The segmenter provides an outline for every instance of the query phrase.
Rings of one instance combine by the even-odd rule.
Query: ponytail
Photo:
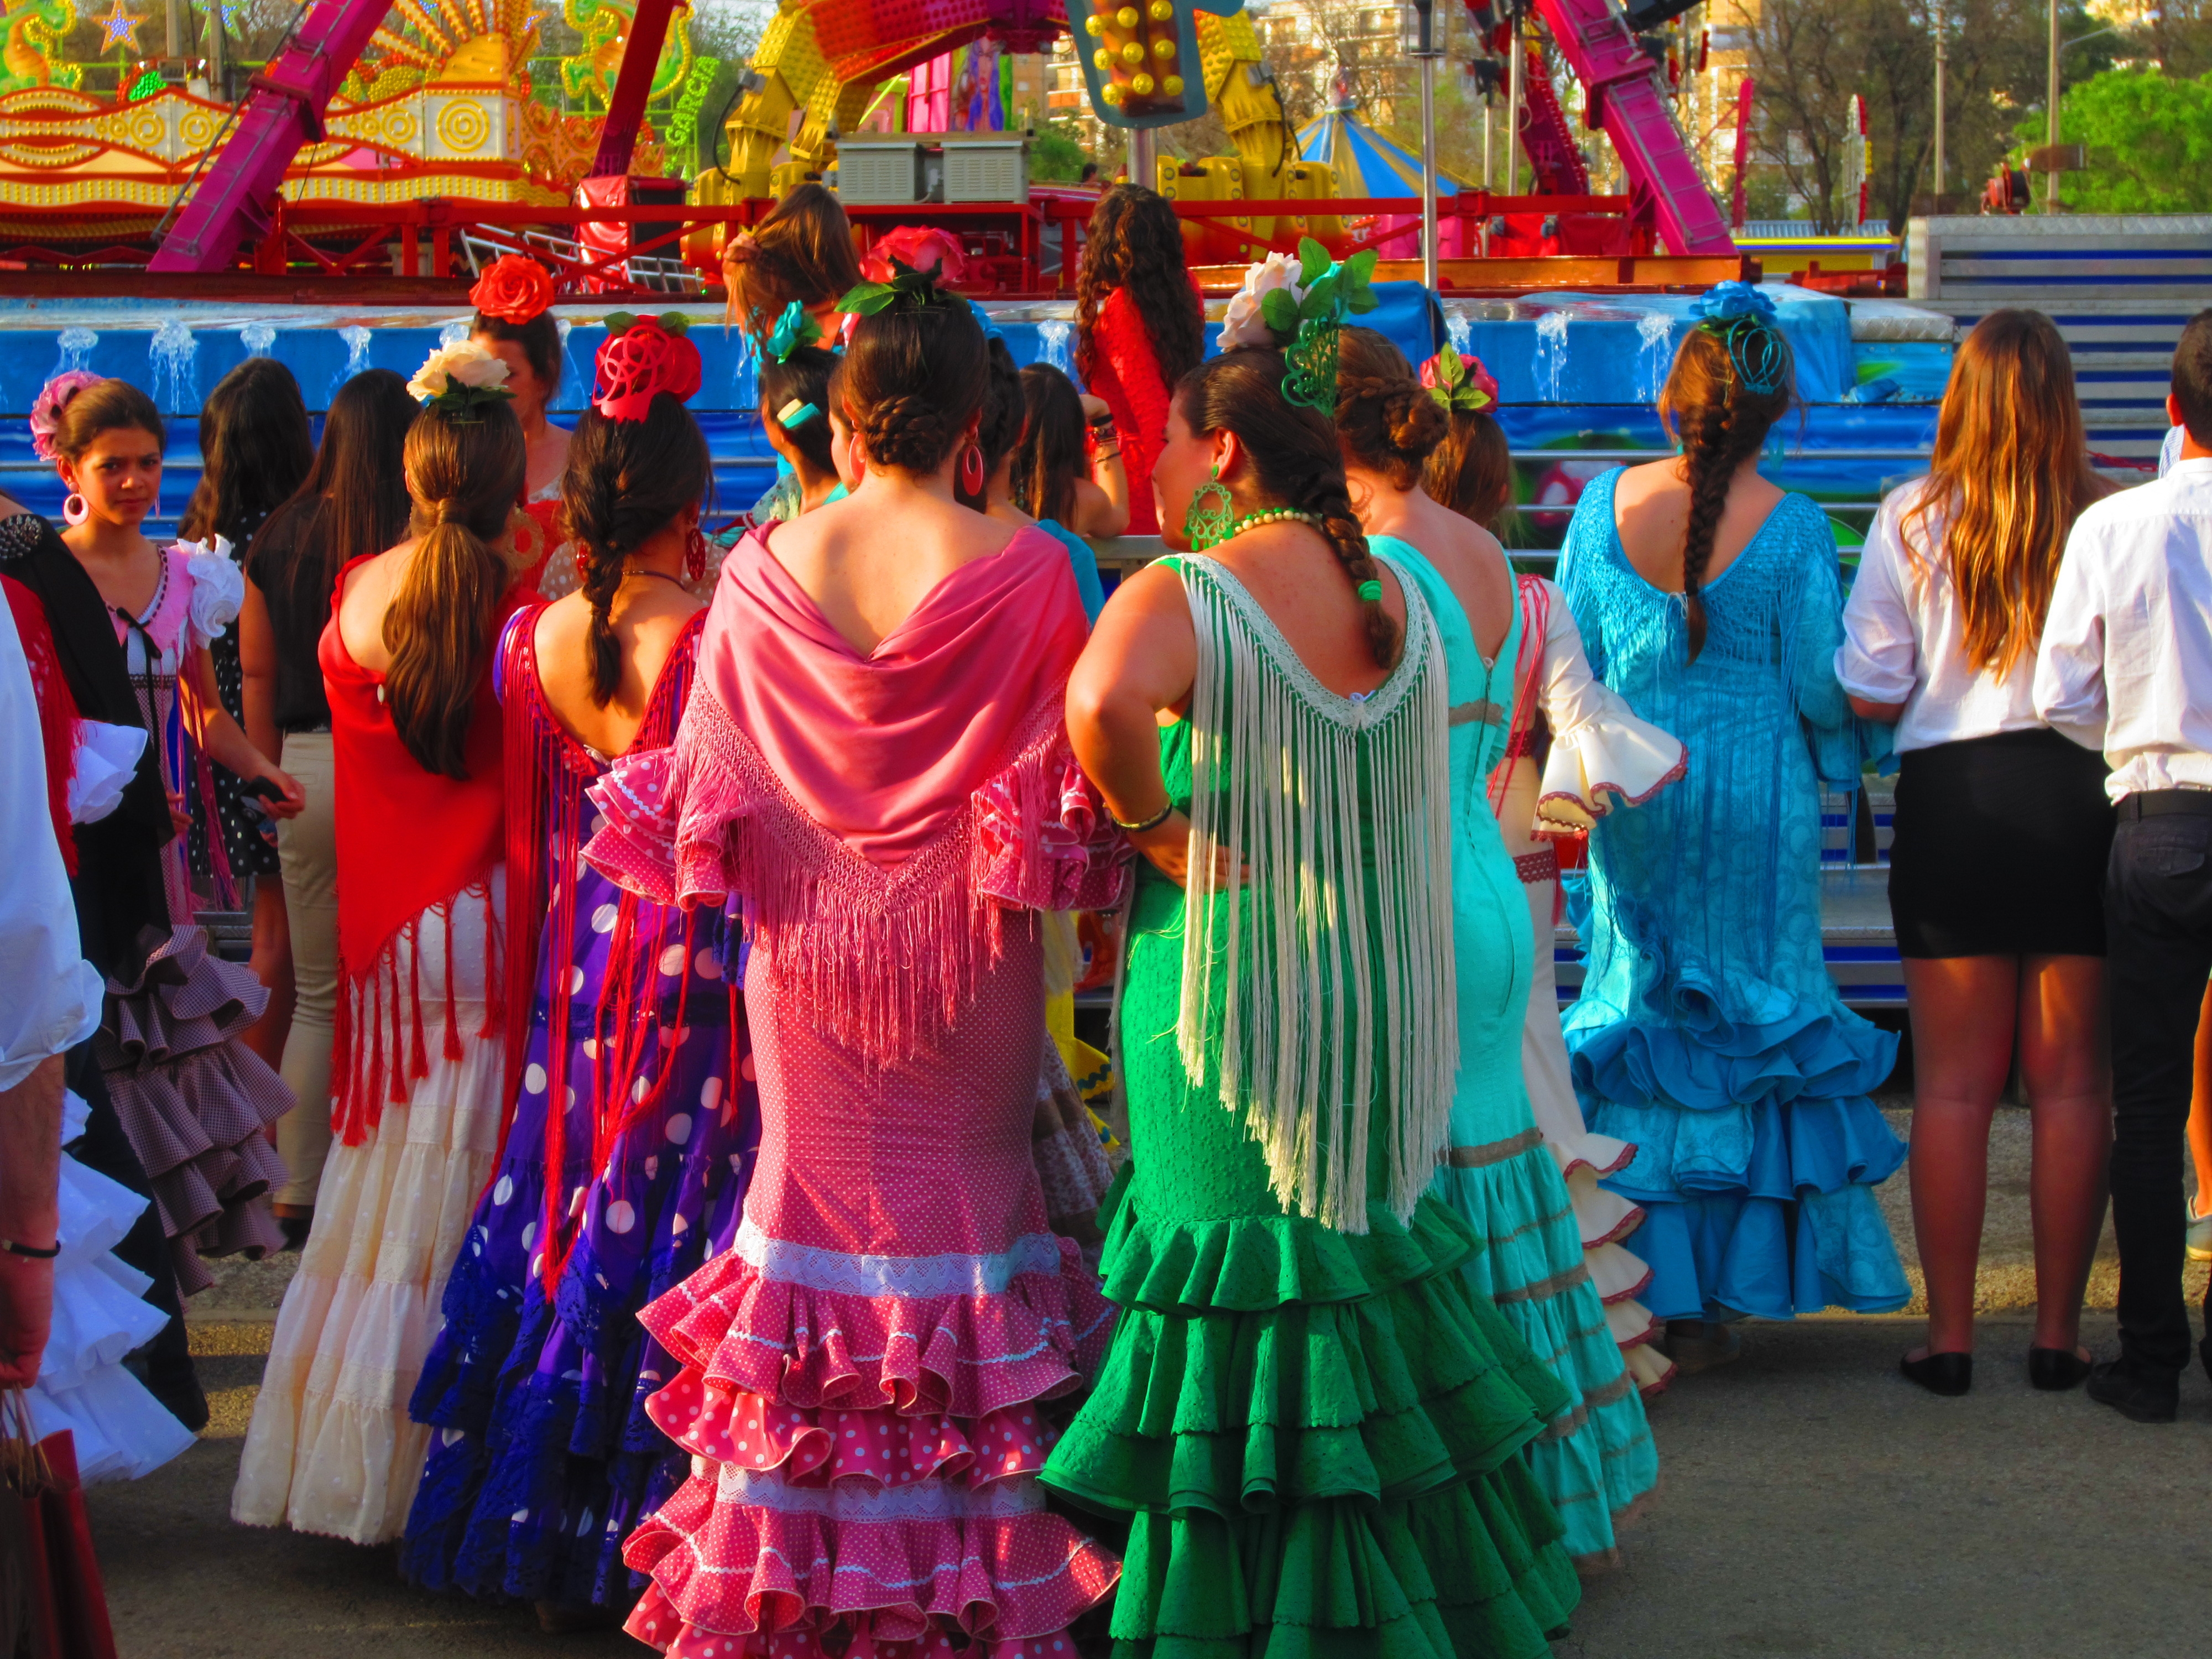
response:
[[[434,400],[410,428],[404,453],[418,550],[383,622],[383,638],[392,656],[384,692],[396,732],[409,752],[425,770],[456,779],[465,778],[465,744],[477,691],[489,663],[498,606],[514,575],[496,548],[523,488],[527,454],[519,422],[506,404],[475,406],[466,420],[453,418]]]

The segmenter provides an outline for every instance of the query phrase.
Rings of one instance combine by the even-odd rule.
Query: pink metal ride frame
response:
[[[1648,196],[1666,246],[1680,255],[1729,255],[1736,251],[1727,225],[1698,172],[1654,79],[1654,66],[1620,15],[1606,0],[1534,0],[1536,9],[1585,91],[1594,116],[1611,138],[1632,182],[1632,194]]]
[[[319,0],[274,62],[253,77],[234,131],[148,264],[155,272],[219,272],[231,268],[241,242],[265,235],[272,222],[270,210],[286,170],[301,146],[325,137],[323,115],[331,97],[386,14],[390,0]]]

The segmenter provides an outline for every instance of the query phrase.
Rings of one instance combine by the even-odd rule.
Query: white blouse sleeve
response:
[[[1863,546],[1858,568],[1843,611],[1844,641],[1836,650],[1833,670],[1846,693],[1871,703],[1901,704],[1909,700],[1919,684],[1921,664],[1915,617],[1906,591],[1900,520],[1917,485],[1893,492],[1876,514]]]
[[[74,769],[69,785],[68,805],[73,823],[92,823],[108,817],[119,806],[125,789],[132,779],[149,739],[145,728],[82,719],[78,724]]]
[[[245,595],[244,574],[232,557],[227,538],[212,537],[212,547],[183,541],[177,545],[187,555],[187,570],[193,586],[189,603],[188,646],[195,649],[208,646],[239,616]]]
[[[1686,770],[1686,749],[1682,742],[1633,714],[1626,700],[1595,678],[1585,656],[1576,620],[1561,589],[1547,580],[1540,590],[1548,602],[1541,676],[1536,696],[1551,731],[1551,747],[1542,775],[1534,832],[1540,835],[1580,834],[1613,808],[1608,794],[1631,807],[1641,804]]]

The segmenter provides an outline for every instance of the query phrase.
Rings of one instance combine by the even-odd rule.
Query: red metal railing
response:
[[[549,265],[562,294],[649,295],[666,289],[633,278],[632,260],[682,260],[704,281],[719,276],[715,231],[751,228],[773,210],[773,202],[759,198],[726,205],[520,206],[458,198],[424,198],[399,204],[279,202],[268,233],[252,250],[252,269],[260,275],[340,280],[394,272],[443,279],[464,276],[470,267],[456,239],[465,238],[483,250],[523,252]],[[1026,203],[851,204],[846,210],[867,247],[881,231],[900,225],[937,224],[968,244],[981,291],[1006,297],[1041,297],[1068,292],[1095,196],[1044,186]],[[1176,212],[1255,253],[1295,246],[1295,223],[1408,216],[1419,209],[1406,198],[1335,198],[1303,200],[1176,201]],[[102,234],[97,210],[17,210],[0,211],[10,228],[53,226],[48,235],[0,248],[0,259],[36,269],[143,266],[145,246],[117,240],[88,250],[76,236]],[[1624,196],[1511,196],[1468,189],[1438,202],[1444,220],[1489,220],[1498,216],[1627,215],[1631,199]],[[1278,221],[1274,238],[1264,240],[1238,228],[1234,220]],[[1057,266],[1044,269],[1047,246],[1058,232]]]

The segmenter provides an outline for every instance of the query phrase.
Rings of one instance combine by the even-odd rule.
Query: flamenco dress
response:
[[[1129,518],[1124,533],[1133,536],[1158,533],[1151,480],[1163,446],[1172,388],[1165,382],[1149,330],[1126,288],[1111,289],[1098,311],[1084,372],[1088,390],[1107,404],[1120,438],[1129,492]],[[1193,307],[1200,304],[1194,287]]]
[[[1486,1249],[1483,1237],[1428,1189],[1450,1119],[1455,1040],[1449,871],[1437,865],[1449,834],[1443,647],[1408,573],[1407,648],[1388,682],[1366,697],[1337,697],[1315,681],[1249,592],[1215,560],[1174,557],[1193,611],[1200,656],[1190,714],[1160,731],[1169,799],[1192,817],[1193,893],[1140,866],[1120,1017],[1133,1163],[1107,1231],[1104,1285],[1121,1310],[1097,1383],[1047,1464],[1044,1480],[1080,1505],[1125,1517],[1130,1529],[1111,1628],[1118,1659],[1376,1655],[1408,1659],[1547,1655],[1580,1595],[1560,1527],[1527,1455],[1571,1399],[1463,1269]],[[1215,865],[1250,871],[1242,893],[1207,886]],[[1316,911],[1340,918],[1333,928],[1290,925]]]
[[[1570,1399],[1528,1450],[1534,1474],[1565,1526],[1565,1547],[1581,1567],[1600,1567],[1617,1560],[1615,1526],[1657,1482],[1657,1458],[1640,1395],[1613,1338],[1602,1297],[1591,1279],[1567,1185],[1534,1121],[1522,1065],[1534,957],[1527,902],[1486,794],[1492,772],[1508,747],[1526,623],[1521,606],[1494,659],[1483,659],[1458,598],[1415,547],[1395,538],[1374,537],[1370,545],[1406,569],[1419,585],[1442,638],[1449,692],[1454,927],[1460,1048],[1449,1144],[1434,1179],[1433,1192],[1484,1237],[1487,1248],[1468,1264],[1468,1274],[1562,1384]]]
[[[1824,514],[1806,496],[1785,495],[1738,556],[1700,592],[1709,629],[1700,654],[1689,661],[1682,596],[1654,588],[1629,562],[1613,522],[1614,471],[1592,483],[1578,503],[1562,553],[1560,578],[1594,672],[1643,719],[1685,740],[1688,775],[1639,811],[1600,818],[1591,831],[1587,896],[1573,918],[1588,954],[1584,985],[1564,1023],[1575,1086],[1594,1130],[1635,1146],[1634,1157],[1604,1183],[1646,1212],[1637,1245],[1654,1272],[1644,1300],[1661,1319],[1786,1318],[1833,1304],[1862,1312],[1900,1309],[1910,1291],[1872,1188],[1899,1168],[1905,1152],[1868,1096],[1892,1071],[1898,1041],[1842,1006],[1822,955],[1820,784],[1857,787],[1863,736],[1832,671],[1843,604],[1833,541]]]
[[[496,668],[510,767],[507,842],[513,917],[528,920],[510,958],[537,963],[530,1002],[514,1027],[526,1031],[522,1075],[491,1186],[483,1195],[443,1297],[444,1328],[432,1346],[410,1413],[434,1430],[401,1552],[402,1571],[422,1585],[554,1604],[628,1608],[641,1583],[621,1562],[623,1541],[689,1474],[689,1458],[646,1417],[646,1398],[677,1369],[635,1314],[729,1245],[737,1225],[759,1131],[755,1085],[731,963],[735,932],[719,909],[681,910],[641,901],[580,860],[588,789],[609,763],[560,727],[544,694],[534,643],[541,603],[509,619]],[[661,670],[629,754],[671,743],[690,687],[702,615],[689,624]]]
[[[239,1039],[263,1012],[269,994],[247,967],[217,958],[194,919],[198,905],[185,837],[164,846],[160,856],[170,926],[165,939],[146,939],[143,963],[131,977],[112,979],[95,1052],[109,1097],[149,1181],[182,1294],[190,1295],[214,1282],[200,1257],[241,1253],[252,1259],[283,1247],[265,1195],[285,1175],[272,1143],[274,1125],[294,1104],[280,1077]],[[206,647],[234,621],[244,596],[243,579],[219,538],[212,550],[182,543],[162,550],[161,580],[149,603],[137,617],[112,618],[167,789],[185,797],[199,820],[215,828],[210,844],[219,855],[222,840],[212,765],[193,745],[183,719],[176,679],[187,657]]]
[[[332,1074],[334,1137],[309,1237],[280,1310],[233,1493],[233,1519],[378,1544],[400,1535],[423,1465],[430,1430],[410,1421],[405,1410],[439,1326],[442,1293],[490,1174],[509,1085],[503,952],[503,738],[489,671],[475,690],[459,780],[423,770],[402,743],[382,696],[382,675],[355,662],[338,629],[339,600],[357,559],[342,569],[319,652],[332,716],[339,903],[339,983]],[[435,824],[434,836],[394,830]]]
[[[1113,1555],[1046,1507],[1036,1475],[1055,1438],[1044,1404],[1079,1388],[1102,1352],[1112,1315],[1071,1242],[1049,1231],[1030,1142],[1044,1034],[1040,933],[1029,912],[1110,903],[1122,881],[1112,836],[1073,761],[1062,724],[1066,679],[1086,634],[1064,551],[1048,536],[1020,529],[1000,553],[955,570],[868,653],[846,642],[755,532],[728,555],[700,651],[700,674],[675,746],[621,765],[592,794],[609,821],[586,856],[654,902],[740,906],[748,942],[743,994],[759,1079],[762,1146],[733,1244],[639,1316],[682,1369],[647,1405],[696,1472],[630,1538],[625,1559],[653,1577],[626,1628],[674,1656],[972,1653],[1041,1659],[1070,1652],[1067,1624],[1112,1589]]]
[[[1621,1140],[1589,1131],[1575,1093],[1561,1027],[1553,941],[1562,905],[1557,836],[1583,837],[1615,804],[1637,806],[1685,773],[1685,749],[1679,741],[1635,717],[1622,700],[1592,675],[1565,596],[1547,578],[1523,574],[1517,580],[1522,631],[1505,757],[1492,772],[1487,793],[1528,906],[1534,951],[1527,1018],[1522,1042],[1522,1071],[1538,1130],[1566,1182],[1589,1277],[1604,1304],[1607,1325],[1629,1373],[1647,1398],[1665,1389],[1676,1368],[1654,1339],[1664,1328],[1638,1298],[1651,1279],[1651,1269],[1623,1243],[1644,1220],[1642,1209],[1599,1183],[1626,1165],[1636,1150]]]

